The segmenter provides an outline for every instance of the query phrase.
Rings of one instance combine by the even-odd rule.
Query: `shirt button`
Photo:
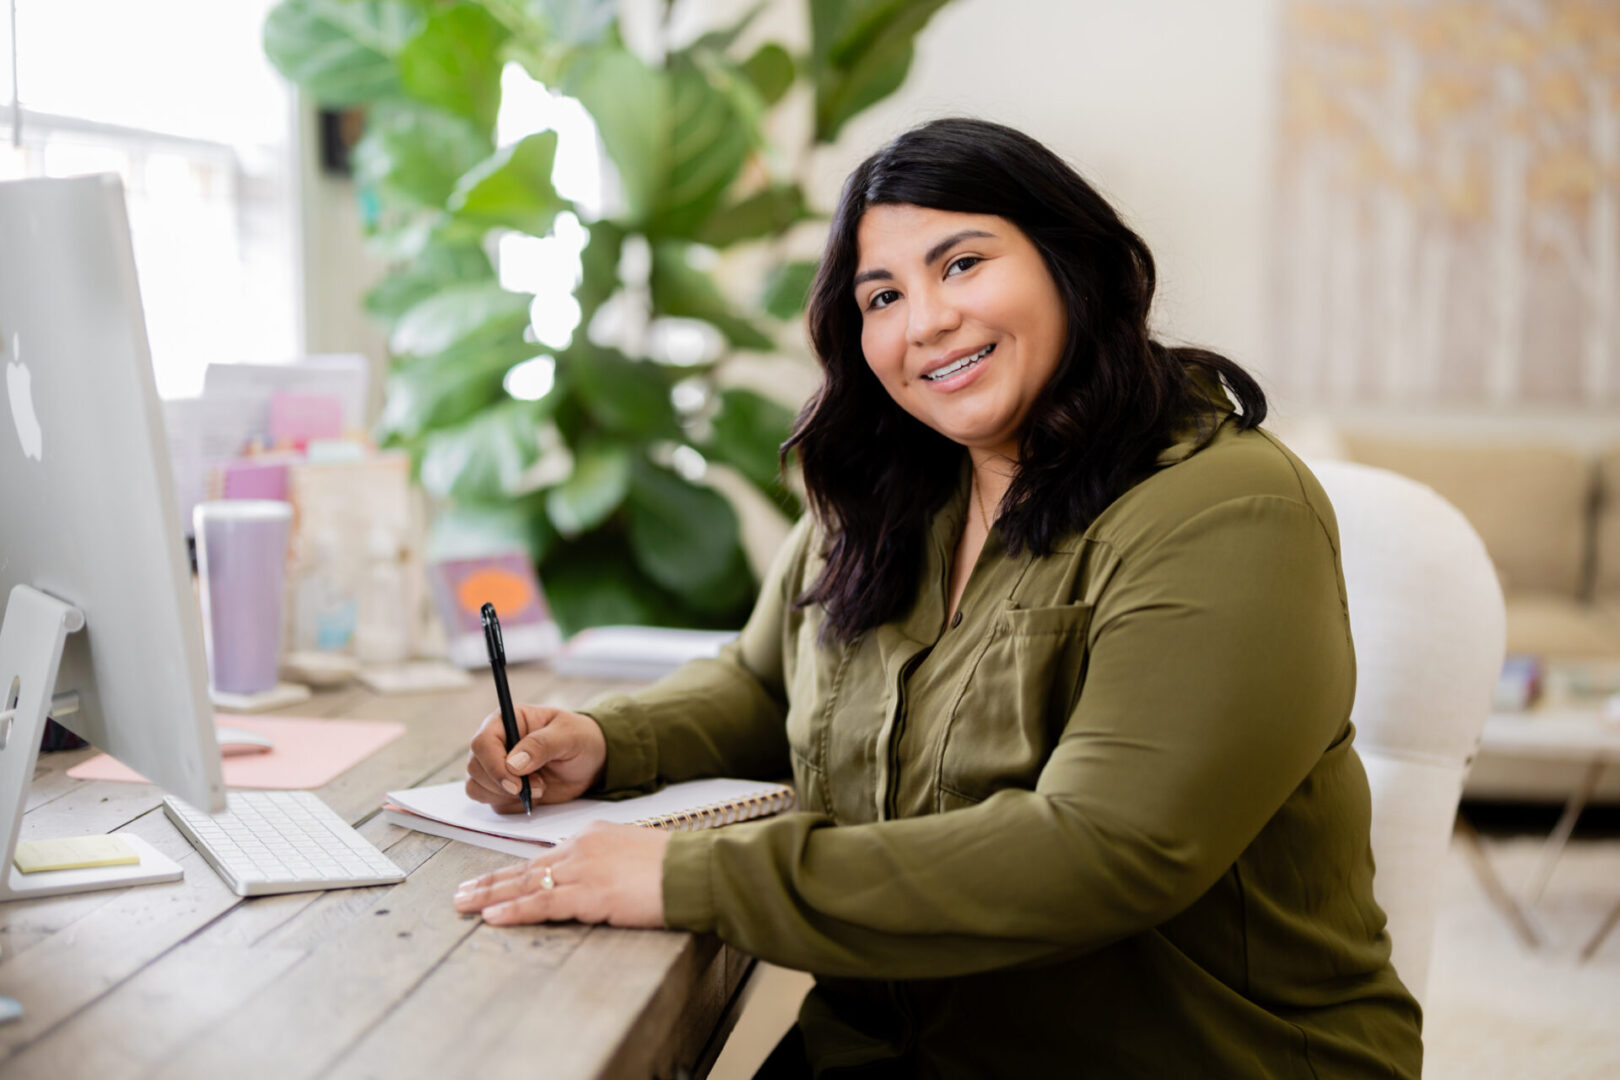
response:
[[[963,618],[963,614],[959,609],[953,616],[950,624],[951,628],[955,628],[959,626]]]

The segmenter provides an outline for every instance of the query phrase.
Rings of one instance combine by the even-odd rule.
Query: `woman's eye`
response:
[[[868,299],[867,310],[877,310],[886,307],[899,297],[895,290],[881,290]]]
[[[948,267],[946,277],[962,273],[983,261],[981,257],[966,255],[951,261]]]

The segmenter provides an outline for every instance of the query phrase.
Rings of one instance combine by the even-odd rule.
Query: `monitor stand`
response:
[[[82,629],[86,621],[80,610],[33,588],[17,584],[9,596],[0,627],[0,831],[4,836],[3,862],[0,866],[0,901],[39,897],[176,880],[184,876],[181,866],[140,837],[127,832],[116,834],[137,851],[139,864],[21,873],[13,860],[46,719],[53,707],[53,692],[67,635]]]

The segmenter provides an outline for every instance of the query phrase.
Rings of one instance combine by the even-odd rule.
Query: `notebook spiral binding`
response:
[[[681,811],[639,819],[633,823],[639,826],[661,828],[673,831],[688,831],[720,826],[766,816],[790,809],[796,800],[792,788],[782,787],[774,791],[746,798],[721,801]]]

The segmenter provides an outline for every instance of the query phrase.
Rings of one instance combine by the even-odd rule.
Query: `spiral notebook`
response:
[[[538,847],[559,844],[592,822],[601,821],[684,831],[714,827],[776,814],[793,807],[793,788],[777,783],[730,779],[704,779],[671,784],[651,794],[617,801],[583,798],[566,803],[534,807],[533,816],[502,814],[467,797],[462,781],[390,792],[383,807],[386,821],[408,828],[519,855],[533,855]]]

